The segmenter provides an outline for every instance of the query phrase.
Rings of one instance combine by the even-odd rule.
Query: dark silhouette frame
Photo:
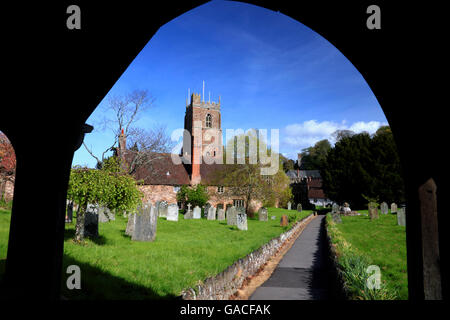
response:
[[[3,11],[9,13],[3,17],[3,75],[8,82],[1,109],[0,128],[10,139],[16,151],[17,167],[4,288],[8,298],[31,297],[41,299],[60,299],[66,192],[73,155],[82,138],[85,121],[132,61],[161,26],[180,15],[204,3],[206,1],[182,1],[155,5],[129,1],[120,3],[80,3],[82,17],[81,30],[68,30],[66,26],[66,8],[73,3],[63,0],[57,4],[38,3],[22,4],[4,4]],[[446,21],[435,16],[439,13],[426,8],[382,2],[382,30],[370,30],[366,29],[367,7],[373,3],[368,1],[316,3],[312,1],[297,2],[277,1],[246,1],[287,15],[311,28],[329,41],[345,55],[362,74],[377,98],[391,126],[401,158],[407,190],[407,241],[409,298],[415,300],[424,300],[421,217],[418,188],[432,177],[437,185],[438,200],[442,199],[444,158],[440,151],[445,127],[442,106],[435,94],[438,85],[430,73],[437,70],[439,57],[437,28],[421,25],[421,34],[406,30],[407,21],[420,12],[421,22],[427,17],[434,21]],[[444,234],[439,232],[442,293],[444,298],[448,296],[448,249],[443,247]],[[438,226],[448,225],[448,219],[443,213],[442,201],[437,201]],[[421,61],[428,67],[422,68]]]

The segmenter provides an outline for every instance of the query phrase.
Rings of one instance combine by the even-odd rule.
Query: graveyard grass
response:
[[[135,242],[125,234],[127,219],[121,216],[116,216],[116,220],[99,224],[99,239],[87,239],[83,245],[75,244],[72,240],[74,235],[75,219],[72,224],[66,224],[62,279],[62,295],[69,299],[171,299],[179,297],[183,289],[193,287],[201,281],[221,272],[236,261],[257,249],[291,227],[293,223],[292,219],[288,227],[280,227],[281,215],[286,214],[292,218],[299,220],[309,215],[312,211],[299,212],[292,210],[268,208],[268,222],[259,221],[256,217],[248,220],[248,231],[239,231],[236,226],[228,226],[226,221],[199,219],[186,220],[180,213],[178,222],[168,221],[164,218],[158,218],[156,240],[152,242]],[[0,214],[0,261],[5,262],[10,218],[10,211],[2,210]],[[68,276],[65,271],[69,265],[78,265],[81,270],[81,290],[68,290],[66,284]],[[271,220],[271,216],[276,216],[276,220]]]
[[[371,221],[369,217],[364,215],[358,216],[342,216],[342,223],[338,224],[332,223],[330,215],[327,218],[327,222],[337,229],[336,233],[331,232],[332,241],[341,255],[338,259],[342,260],[342,255],[346,255],[346,246],[350,245],[360,255],[364,256],[369,265],[375,265],[379,266],[381,273],[381,281],[385,283],[386,291],[386,298],[392,294],[391,298],[408,300],[407,270],[406,251],[406,236],[405,227],[397,225],[397,215],[389,213],[386,215],[379,213],[379,218]],[[367,214],[367,210],[357,210],[362,214]],[[361,291],[353,297],[361,296]],[[382,295],[379,295],[375,298],[379,299]],[[366,289],[363,295],[368,293]]]

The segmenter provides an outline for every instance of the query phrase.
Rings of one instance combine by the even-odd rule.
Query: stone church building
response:
[[[153,203],[157,201],[165,201],[169,203],[177,203],[176,195],[182,185],[193,186],[200,184],[207,186],[208,193],[210,198],[208,202],[213,206],[225,208],[232,205],[245,208],[245,202],[243,198],[238,196],[234,197],[225,194],[226,187],[217,182],[216,172],[223,169],[224,164],[218,163],[205,163],[203,155],[207,155],[212,160],[223,158],[220,96],[218,102],[202,101],[200,94],[193,93],[190,97],[190,101],[186,103],[184,123],[184,129],[190,134],[185,134],[183,138],[183,148],[180,155],[189,160],[188,163],[182,163],[178,164],[174,162],[170,153],[154,153],[148,165],[139,166],[133,175],[136,180],[143,182],[140,188],[144,195],[144,201],[149,201]],[[119,137],[119,155],[123,155],[129,164],[133,158],[133,151],[126,149],[126,138],[122,133]],[[255,212],[262,206],[262,202],[254,200],[249,205],[249,212]],[[211,137],[211,131],[217,132]]]

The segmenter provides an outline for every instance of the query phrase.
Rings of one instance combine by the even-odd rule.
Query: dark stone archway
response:
[[[0,128],[12,140],[17,156],[17,172],[6,271],[9,298],[30,297],[45,299],[59,299],[66,191],[74,149],[79,142],[83,124],[112,86],[160,26],[205,1],[185,1],[155,6],[129,2],[114,4],[107,2],[95,5],[85,2],[80,3],[82,14],[82,30],[70,30],[66,28],[66,8],[73,3],[65,1],[57,4],[35,3],[4,6],[3,28],[3,76],[8,83],[1,109]],[[366,8],[373,3],[368,1],[317,3],[310,1],[298,2],[278,1],[247,1],[287,15],[301,22],[320,34],[333,44],[351,61],[364,77],[380,103],[394,133],[402,161],[407,188],[407,239],[409,290],[411,299],[424,299],[420,205],[417,189],[431,177],[437,186],[437,200],[441,199],[444,181],[440,177],[444,164],[439,137],[444,137],[444,117],[434,92],[438,91],[431,72],[437,69],[439,36],[434,30],[435,25],[422,25],[414,31],[408,29],[411,17],[420,16],[422,24],[426,16],[434,23],[445,20],[426,8],[382,3],[382,30],[368,30],[365,26]],[[448,269],[448,250],[440,245],[440,259],[442,272]],[[437,207],[439,226],[446,225],[448,219],[442,213],[442,205],[439,201]],[[444,299],[448,294],[447,274],[442,273],[442,287]]]

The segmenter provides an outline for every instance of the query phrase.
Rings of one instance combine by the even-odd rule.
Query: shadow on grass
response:
[[[155,300],[167,300],[180,299],[177,296],[168,294],[163,296],[158,294],[150,288],[145,287],[135,283],[130,282],[122,278],[112,275],[108,272],[87,263],[81,262],[68,255],[64,254],[61,284],[61,295],[70,300]],[[68,266],[76,265],[80,268],[81,274],[81,289],[77,289],[69,290],[66,283],[69,276],[66,272]]]
[[[99,237],[88,237],[89,240],[98,245],[104,245],[107,243],[107,239],[102,235],[97,236]],[[69,240],[74,239],[75,234],[75,230],[73,229],[66,229],[64,232],[64,239],[65,241]]]

